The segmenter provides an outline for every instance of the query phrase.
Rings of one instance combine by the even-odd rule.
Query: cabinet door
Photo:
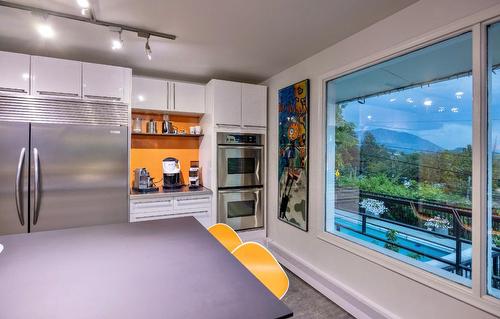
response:
[[[164,80],[153,79],[144,77],[135,77],[135,75],[132,79],[132,108],[136,108],[150,110],[167,111],[168,91],[168,82]]]
[[[0,52],[0,92],[8,92],[29,94],[30,65],[30,57],[29,55],[6,52]]]
[[[82,87],[81,77],[82,73],[82,62],[37,56],[32,56],[31,59],[31,81],[32,95],[45,96],[79,97],[81,97]]]
[[[126,69],[121,67],[89,63],[83,63],[83,97],[87,99],[118,101],[124,101],[124,93]]]
[[[244,83],[242,86],[242,126],[251,128],[254,127],[261,128],[265,128],[267,124],[267,87],[260,85],[248,84]]]
[[[241,127],[241,83],[235,82],[217,80],[214,82],[213,89],[214,90],[213,94],[215,123],[220,126],[234,126]]]
[[[172,102],[171,110],[182,112],[196,113],[203,114],[205,111],[205,87],[204,85],[188,83],[176,82],[171,82]]]

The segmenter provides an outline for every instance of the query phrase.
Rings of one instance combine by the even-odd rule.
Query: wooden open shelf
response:
[[[158,133],[154,134],[150,133],[136,133],[132,132],[132,136],[143,136],[162,137],[200,137],[205,136],[202,134],[166,134]]]

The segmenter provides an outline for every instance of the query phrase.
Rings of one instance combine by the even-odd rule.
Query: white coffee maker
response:
[[[163,160],[163,188],[168,189],[177,188],[182,187],[180,169],[180,163],[178,159],[172,157],[168,157]]]

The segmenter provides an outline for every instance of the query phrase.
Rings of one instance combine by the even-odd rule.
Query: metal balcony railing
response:
[[[427,201],[415,200],[361,191],[359,191],[359,197],[350,199],[355,201],[356,205],[350,205],[350,209],[346,209],[345,202],[342,211],[356,215],[361,217],[361,229],[344,225],[340,223],[335,223],[336,230],[340,232],[342,228],[355,232],[384,243],[389,244],[413,253],[441,262],[446,265],[442,269],[456,274],[469,279],[471,278],[471,259],[463,260],[462,255],[463,244],[472,245],[470,238],[472,218],[472,213],[471,209]],[[363,208],[353,209],[363,198],[369,198],[381,201],[387,206],[404,205],[416,214],[426,214],[430,217],[435,216],[439,216],[450,221],[452,226],[450,230],[451,235],[440,233],[424,228],[418,226],[395,220],[367,214]],[[387,231],[397,228],[400,233],[402,228],[415,231],[433,236],[424,239],[430,241],[432,237],[439,237],[454,242],[455,257],[453,261],[436,256],[402,244],[397,241],[390,241],[386,238],[382,238],[374,235],[367,232],[367,224],[371,224],[379,228],[387,229]],[[493,246],[491,250],[492,275],[491,279],[492,287],[496,289],[500,289],[500,248]],[[496,215],[492,217],[494,223],[500,223],[500,216]],[[376,225],[368,221],[380,221]],[[434,244],[441,244],[435,240]],[[394,228],[389,226],[394,224]]]

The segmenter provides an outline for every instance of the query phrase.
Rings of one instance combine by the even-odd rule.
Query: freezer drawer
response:
[[[37,231],[113,223],[126,222],[128,209],[128,179],[127,128],[114,126],[57,125],[52,124],[31,124],[32,149],[31,192],[31,209],[32,218],[30,231]]]

